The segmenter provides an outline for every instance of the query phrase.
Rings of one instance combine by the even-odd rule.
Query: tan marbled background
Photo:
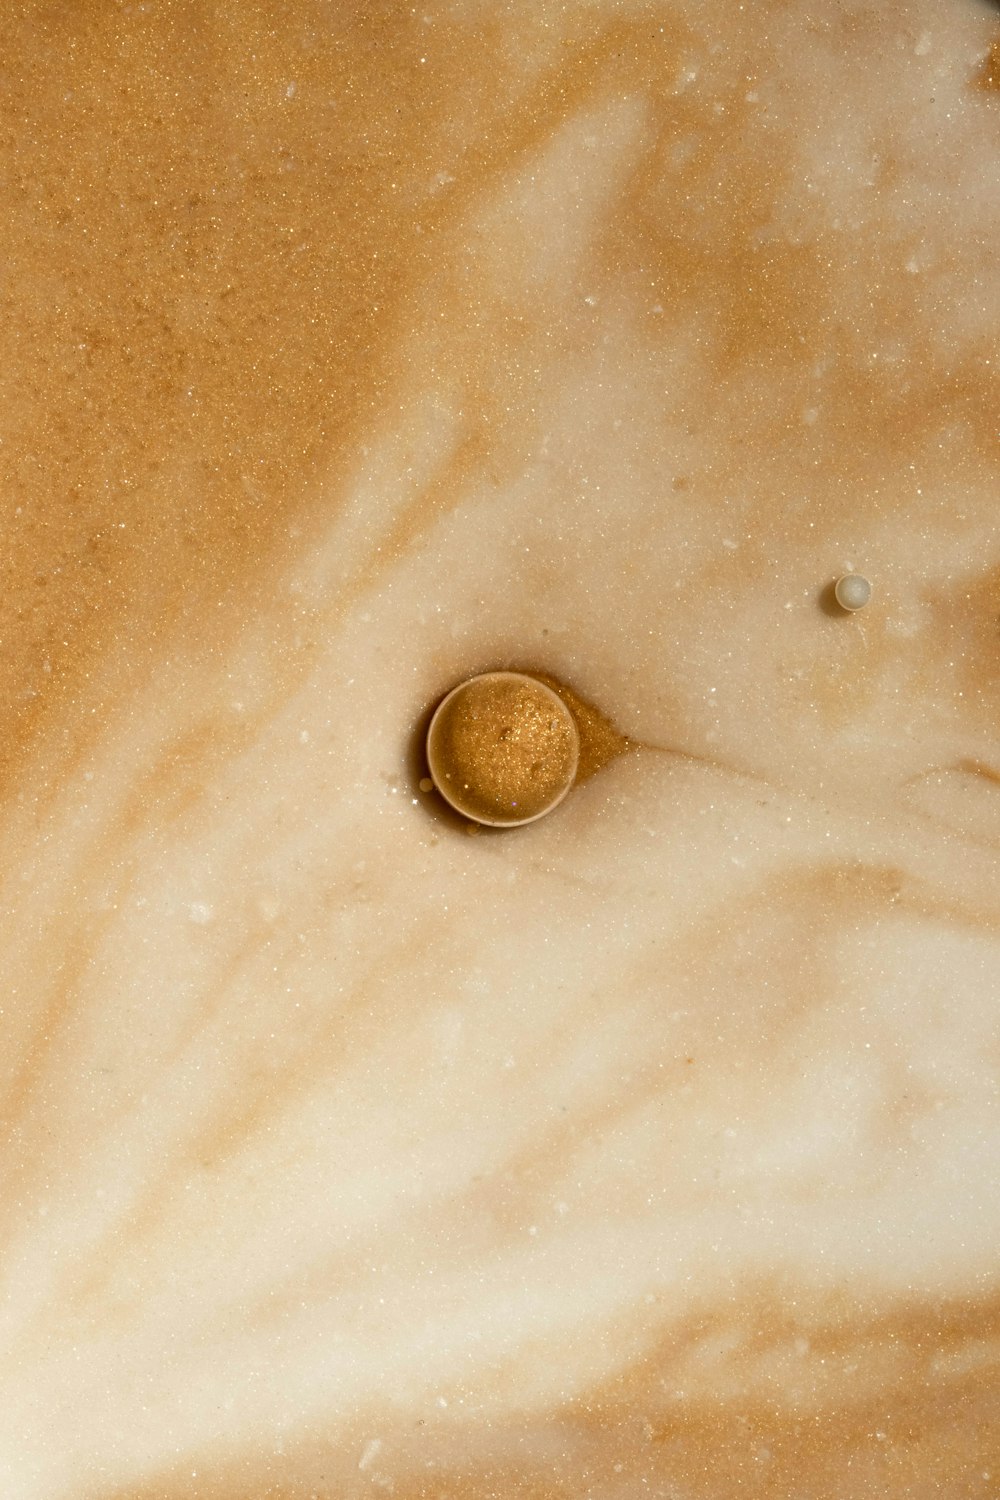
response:
[[[974,0],[668,0],[638,4],[145,3],[8,4],[0,24],[3,209],[0,935],[4,1147],[0,1159],[0,1494],[4,1500],[343,1500],[379,1492],[423,1500],[738,1500],[985,1500],[1000,1493],[1000,109],[997,7]],[[636,745],[534,827],[471,839],[418,792],[417,730],[431,704],[460,676],[511,664],[552,672],[598,706]],[[851,620],[830,607],[829,581],[852,566],[874,580],[873,604]]]

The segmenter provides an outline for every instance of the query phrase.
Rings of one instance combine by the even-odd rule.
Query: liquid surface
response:
[[[0,19],[5,265],[1,355],[0,1085],[0,1490],[5,1500],[348,1500],[378,1492],[416,1499],[994,1500],[1000,1483],[1000,520],[998,8],[975,0],[672,0],[619,4],[169,4],[9,4]],[[592,707],[593,756],[560,812],[510,836],[469,839],[418,795],[414,724],[456,682],[499,662],[546,674]],[[830,580],[857,570],[872,581],[872,601],[853,618],[830,604]]]

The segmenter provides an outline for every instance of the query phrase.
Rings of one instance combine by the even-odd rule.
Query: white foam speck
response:
[[[384,1446],[382,1440],[374,1438],[365,1445],[358,1463],[358,1469],[363,1472],[370,1468],[372,1464]]]

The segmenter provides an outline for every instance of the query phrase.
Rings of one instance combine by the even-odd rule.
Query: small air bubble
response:
[[[864,607],[869,603],[872,591],[870,582],[863,576],[851,573],[841,577],[836,583],[834,592],[837,603],[844,609],[850,612],[854,612]]]

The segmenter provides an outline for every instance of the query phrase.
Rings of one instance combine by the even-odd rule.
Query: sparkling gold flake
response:
[[[572,786],[578,763],[579,741],[573,715],[558,695],[543,683],[522,673],[499,672],[476,676],[452,691],[436,711],[428,733],[427,751],[431,774],[440,793],[463,815],[493,826],[513,826],[537,819],[557,805]]]
[[[1000,91],[1000,40],[993,43],[993,45],[985,60],[978,79],[981,88],[991,91]]]

